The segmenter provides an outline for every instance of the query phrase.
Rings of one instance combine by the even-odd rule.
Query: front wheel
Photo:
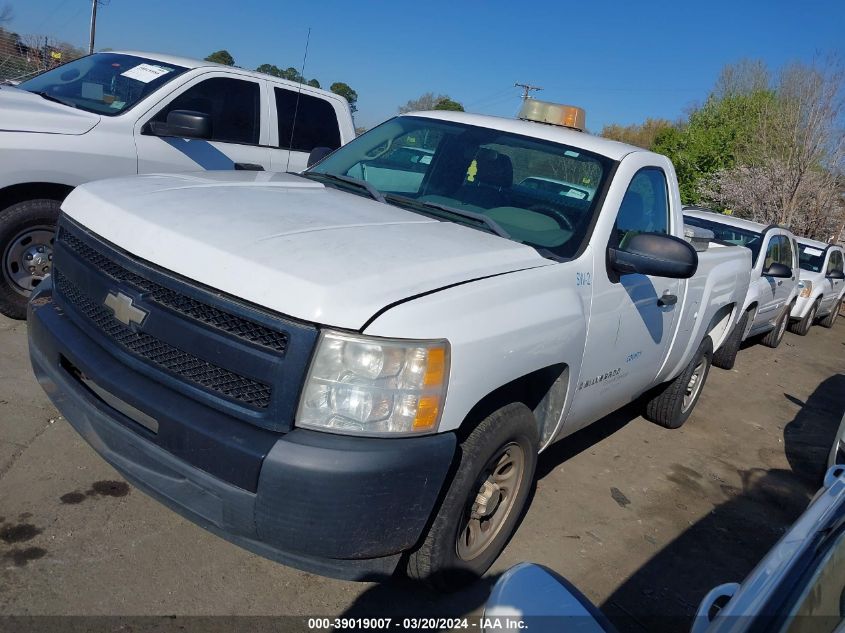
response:
[[[831,311],[825,318],[820,321],[820,325],[826,328],[832,328],[839,314],[843,300],[841,297],[832,307]]]
[[[776,322],[775,327],[771,330],[763,337],[762,342],[766,346],[774,349],[778,347],[783,339],[787,326],[792,308],[792,304],[785,307],[785,309],[779,320]]]
[[[673,380],[660,386],[655,390],[647,401],[644,417],[649,420],[663,427],[673,429],[678,428],[684,424],[691,414],[700,396],[709,371],[713,355],[713,344],[708,335],[702,342],[685,369]]]
[[[52,266],[55,226],[60,210],[60,201],[47,199],[37,199],[18,203],[0,211],[0,263],[2,269],[0,276],[0,313],[15,319],[24,319],[26,315],[26,306],[32,292],[43,279],[51,272]]]
[[[791,332],[804,337],[809,331],[815,320],[820,302],[816,301],[811,307],[809,311],[805,317],[797,321],[791,321],[788,327]]]
[[[504,548],[514,531],[527,502],[536,467],[539,440],[536,421],[531,411],[523,404],[514,403],[497,410],[478,424],[460,445],[457,470],[439,508],[418,549],[409,555],[406,570],[408,576],[423,581],[436,590],[451,591],[474,581],[486,572]]]

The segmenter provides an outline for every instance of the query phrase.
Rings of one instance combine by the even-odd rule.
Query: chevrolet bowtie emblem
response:
[[[131,297],[121,292],[109,292],[106,297],[103,303],[106,307],[112,310],[116,319],[124,324],[129,325],[133,323],[140,327],[149,312],[135,306]]]

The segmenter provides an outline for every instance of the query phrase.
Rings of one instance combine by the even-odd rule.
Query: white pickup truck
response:
[[[664,427],[679,427],[690,416],[707,376],[711,358],[734,325],[748,288],[751,266],[749,249],[716,245],[699,254],[684,238],[681,204],[673,165],[666,157],[568,128],[582,111],[533,101],[524,121],[441,111],[395,117],[359,137],[303,173],[231,172],[145,176],[96,182],[75,189],[62,207],[53,273],[30,301],[30,351],[35,373],[68,422],[134,485],[214,532],[276,561],[318,573],[352,579],[385,579],[398,569],[444,589],[484,573],[508,541],[527,502],[540,450],[642,396],[645,416]],[[518,184],[534,177],[576,184],[551,190]],[[393,160],[411,146],[424,148],[431,161]]]
[[[55,68],[14,87],[0,86],[0,313],[23,319],[30,291],[49,273],[52,262],[54,227],[62,200],[75,186],[92,180],[142,173],[233,169],[304,170],[309,153],[317,146],[335,149],[355,136],[348,102],[332,93],[262,74],[202,61],[158,54],[109,52],[91,55]]]

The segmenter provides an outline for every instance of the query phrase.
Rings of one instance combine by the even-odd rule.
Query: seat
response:
[[[513,186],[513,167],[510,157],[499,153],[494,150],[481,149],[475,158],[477,170],[473,181],[465,183],[460,198],[467,203],[486,208],[507,206],[507,201],[502,194]]]

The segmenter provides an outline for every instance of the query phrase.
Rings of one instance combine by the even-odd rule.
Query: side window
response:
[[[843,260],[842,253],[837,250],[832,250],[829,258],[828,265],[826,270],[826,274],[835,271],[843,271]]]
[[[772,264],[780,261],[780,241],[777,236],[771,236],[768,244],[764,261],[763,270],[768,269]]]
[[[779,262],[792,269],[794,266],[792,251],[792,245],[790,239],[786,236],[780,236],[781,245]]]
[[[617,247],[624,248],[626,242],[636,234],[645,233],[667,234],[669,221],[668,188],[664,172],[657,168],[644,168],[635,174],[623,198],[615,223],[614,235]]]
[[[175,110],[189,110],[205,113],[211,117],[212,127],[212,140],[217,141],[250,144],[258,144],[260,135],[260,85],[255,82],[229,78],[212,78],[201,82],[185,91],[174,99],[152,119],[156,121],[165,122],[169,112]]]
[[[278,121],[279,141],[280,148],[309,152],[316,147],[326,147],[336,150],[341,144],[339,127],[335,109],[328,101],[312,95],[276,87],[274,89]]]

